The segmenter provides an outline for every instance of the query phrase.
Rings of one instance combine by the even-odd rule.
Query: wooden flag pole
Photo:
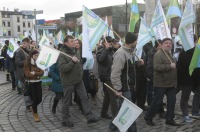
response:
[[[116,91],[108,85],[109,84],[104,83],[105,86],[115,93],[116,93]],[[121,97],[130,103],[136,105],[128,99],[122,95],[119,97]]]
[[[71,58],[73,57],[69,55],[56,49],[49,46],[45,45],[46,46],[56,51],[57,51],[62,54],[70,58]],[[78,61],[80,61],[79,59]]]
[[[173,63],[169,57],[163,49],[162,50],[164,53],[166,57],[167,57],[171,64]]]

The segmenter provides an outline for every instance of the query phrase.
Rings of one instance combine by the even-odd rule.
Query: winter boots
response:
[[[35,122],[40,122],[40,120],[38,114],[34,112],[32,106],[30,108],[32,112],[34,119]]]

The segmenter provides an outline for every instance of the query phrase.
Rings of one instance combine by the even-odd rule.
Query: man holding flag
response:
[[[152,126],[156,126],[155,125],[152,120],[154,116],[155,116],[163,101],[163,98],[166,93],[167,99],[167,110],[165,118],[166,120],[166,124],[174,126],[178,126],[181,124],[176,123],[174,120],[175,115],[174,112],[176,100],[176,90],[175,88],[177,84],[177,75],[175,59],[174,60],[171,53],[172,45],[172,41],[170,38],[166,38],[162,40],[161,45],[162,43],[162,48],[155,53],[153,60],[154,74],[153,81],[155,97],[154,98],[149,109],[145,115],[144,119],[145,119],[147,124]]]
[[[81,102],[87,121],[88,124],[93,123],[95,123],[99,121],[99,118],[95,117],[91,112],[91,111],[88,99],[83,81],[83,72],[81,59],[79,53],[75,51],[75,48],[74,37],[68,34],[64,40],[64,44],[62,48],[60,50],[66,54],[70,55],[72,57],[71,58],[61,54],[60,55],[58,59],[58,65],[61,75],[61,80],[63,87],[63,93],[62,112],[62,126],[71,128],[75,125],[69,120],[69,106],[71,98],[73,91],[76,91],[78,95],[80,98]]]
[[[111,80],[114,88],[117,92],[116,93],[117,96],[124,96],[131,101],[133,97],[132,96],[134,92],[135,82],[135,64],[133,54],[133,50],[135,47],[137,43],[137,36],[131,32],[128,32],[125,39],[125,45],[121,47],[115,52],[114,57],[111,73]],[[136,126],[136,122],[131,122],[130,125],[132,125],[128,128],[128,132],[136,132],[137,130]],[[118,125],[117,127],[120,129],[120,128]]]

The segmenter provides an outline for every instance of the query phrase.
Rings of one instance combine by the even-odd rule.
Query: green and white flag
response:
[[[136,49],[136,54],[140,59],[142,55],[142,50],[144,45],[146,44],[150,41],[154,42],[154,36],[155,36],[153,31],[149,28],[144,19],[141,17],[141,20],[139,32],[138,39],[136,47],[137,51]],[[137,61],[137,58],[136,59]]]
[[[43,35],[41,40],[40,41],[38,45],[41,47],[44,45],[48,45],[49,46],[50,45],[50,41],[49,40],[46,36],[45,32],[43,30]]]
[[[169,6],[168,9],[166,16],[166,17],[168,20],[175,17],[181,17],[181,13],[178,2],[177,0],[170,0]]]
[[[87,7],[83,6],[83,18],[82,24],[83,22],[82,29],[83,27],[82,34],[82,40],[83,44],[82,49],[82,56],[87,58],[87,60],[84,66],[84,69],[91,69],[93,67],[94,61],[92,53],[92,50],[94,50],[96,45],[99,41],[103,34],[106,30],[108,27],[108,26],[102,19],[89,9]]]
[[[130,19],[129,30],[130,32],[134,32],[135,28],[135,26],[137,22],[139,19],[139,12],[138,7],[137,0],[132,0],[131,12]]]
[[[8,48],[7,53],[9,56],[9,57],[13,58],[15,52],[19,47],[19,46],[13,39],[9,39],[9,44]]]
[[[195,14],[193,8],[192,0],[187,0],[187,1],[184,11],[181,21],[178,32],[178,34],[182,43],[182,45],[185,51],[186,51],[194,47],[194,33],[192,23],[196,22],[195,21]]]
[[[122,105],[119,111],[117,116],[114,118],[113,123],[114,124],[117,126],[120,131],[121,132],[126,132],[126,131],[139,116],[142,112],[142,109],[138,107],[138,106],[134,104],[130,101],[127,99],[125,97]]]
[[[200,67],[200,37],[196,46],[193,54],[192,59],[189,66],[189,72],[190,76],[191,76],[195,68],[196,68]]]
[[[160,0],[158,0],[157,3],[157,4],[152,20],[150,28],[153,29],[154,33],[155,35],[156,33],[156,39],[161,39],[161,40],[165,38],[171,38],[170,30],[169,29],[164,13],[161,5]]]
[[[56,63],[60,53],[59,51],[55,49],[45,45],[43,45],[39,55],[36,61],[37,66],[43,70],[47,69],[48,68],[54,64],[55,63]]]

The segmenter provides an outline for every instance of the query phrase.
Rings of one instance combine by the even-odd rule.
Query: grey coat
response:
[[[24,68],[23,70],[24,66],[24,63],[27,57],[28,57],[24,52],[25,51],[28,55],[28,51],[24,49],[24,51],[21,50],[23,49],[19,48],[16,52],[15,61],[17,76],[18,80],[22,81],[23,83],[25,79],[24,72]]]

